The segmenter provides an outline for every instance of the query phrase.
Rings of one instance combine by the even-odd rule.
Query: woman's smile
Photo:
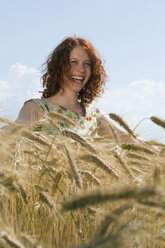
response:
[[[75,83],[82,84],[85,78],[86,77],[76,76],[72,76],[72,80],[74,84]]]

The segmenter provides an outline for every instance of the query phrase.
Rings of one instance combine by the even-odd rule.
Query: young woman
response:
[[[76,122],[78,129],[81,133],[90,134],[96,130],[99,135],[105,135],[111,137],[113,136],[113,128],[122,135],[125,133],[116,127],[110,119],[97,108],[91,105],[92,101],[103,93],[106,75],[102,62],[96,51],[90,42],[84,39],[75,37],[69,37],[61,42],[49,56],[45,64],[44,75],[43,73],[42,79],[44,90],[43,90],[41,99],[32,99],[26,102],[22,108],[16,121],[17,123],[24,124],[30,124],[40,119],[45,112],[56,112],[69,118]],[[69,128],[65,121],[60,121],[61,126],[65,128]]]

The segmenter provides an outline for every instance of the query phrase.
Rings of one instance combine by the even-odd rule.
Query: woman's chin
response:
[[[81,89],[85,86],[83,84],[75,83],[72,85],[72,89],[77,92],[81,91]]]

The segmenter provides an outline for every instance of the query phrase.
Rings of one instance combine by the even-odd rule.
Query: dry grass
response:
[[[98,136],[96,132],[90,137],[80,135],[74,131],[65,130],[60,127],[57,120],[62,120],[74,126],[76,125],[68,119],[63,120],[61,115],[50,114],[35,124],[35,127],[25,128],[2,118],[0,120],[10,125],[10,129],[0,130],[0,248],[20,247],[33,248],[74,248],[97,247],[101,248],[112,247],[161,247],[165,247],[164,223],[165,203],[165,176],[164,157],[165,145],[154,141],[148,141],[135,144],[119,144],[120,137],[111,140]],[[165,122],[151,118],[155,123],[163,126]],[[128,135],[135,135],[125,125]]]

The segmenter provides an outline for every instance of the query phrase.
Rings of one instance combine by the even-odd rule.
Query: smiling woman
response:
[[[84,134],[90,134],[97,130],[96,134],[112,137],[113,135],[113,128],[117,129],[117,132],[123,135],[123,131],[117,128],[111,120],[97,108],[91,105],[92,101],[103,93],[106,75],[102,62],[96,51],[90,42],[84,39],[75,37],[69,37],[60,43],[49,56],[44,66],[42,81],[44,89],[42,93],[42,99],[31,99],[25,103],[20,112],[16,122],[22,124],[31,124],[40,119],[45,112],[54,112],[62,114],[62,115],[71,119],[76,122],[78,128],[74,131],[79,131]],[[64,128],[71,128],[67,126],[65,121],[58,120],[58,123]]]

